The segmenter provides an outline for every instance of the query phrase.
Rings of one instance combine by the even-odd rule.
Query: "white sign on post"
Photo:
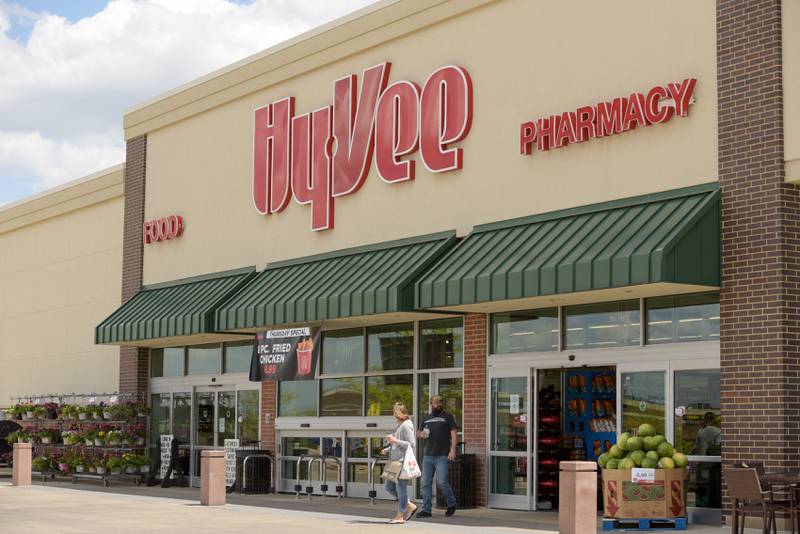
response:
[[[633,468],[631,475],[631,482],[642,482],[651,483],[655,481],[655,469],[649,468]]]
[[[229,487],[233,485],[236,481],[236,451],[240,445],[240,441],[237,439],[225,439],[224,442],[226,473],[226,485]]]
[[[167,475],[167,471],[171,460],[171,445],[174,435],[160,435],[160,453],[161,457],[160,472],[160,477],[163,481]]]

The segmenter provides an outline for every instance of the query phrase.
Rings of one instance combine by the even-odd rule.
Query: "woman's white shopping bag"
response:
[[[421,471],[417,462],[415,455],[411,446],[408,446],[406,450],[402,469],[398,478],[405,479],[413,479],[421,476]]]

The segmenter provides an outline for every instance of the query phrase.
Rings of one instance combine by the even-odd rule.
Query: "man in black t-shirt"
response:
[[[452,516],[456,508],[456,500],[448,480],[449,462],[456,459],[457,427],[453,415],[444,411],[442,398],[438,396],[433,396],[430,401],[431,413],[422,420],[417,436],[426,440],[424,452],[422,473],[423,491],[423,503],[422,510],[417,514],[417,518],[431,517],[432,482],[435,471],[437,490],[443,493],[446,499],[447,507],[446,516]]]

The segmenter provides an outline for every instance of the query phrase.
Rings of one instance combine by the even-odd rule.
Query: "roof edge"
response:
[[[664,191],[580,206],[500,221],[488,223],[476,226],[470,235],[524,225],[569,217],[613,209],[625,208],[631,206],[683,197],[692,195],[719,191],[719,182],[711,182],[702,184]]]
[[[256,266],[250,266],[224,271],[217,272],[174,280],[150,284],[142,287],[141,291],[147,291],[172,287],[194,283],[249,274],[256,272]]]
[[[265,270],[269,270],[307,263],[321,261],[333,258],[353,255],[410,245],[442,240],[444,241],[455,237],[455,229],[446,231],[383,242],[332,251],[304,257],[270,263],[267,265]]]

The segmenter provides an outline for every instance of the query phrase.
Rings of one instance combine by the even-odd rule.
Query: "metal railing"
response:
[[[375,500],[377,496],[375,475],[374,474],[374,469],[377,464],[386,464],[388,460],[377,458],[370,458],[368,461],[368,483],[370,487],[368,494],[371,504],[375,506]]]
[[[335,490],[339,499],[343,497],[344,490],[343,477],[343,469],[341,461],[338,457],[326,455],[313,455],[305,454],[300,456],[296,462],[296,476],[294,488],[298,501],[304,489],[310,501],[315,488],[312,483],[312,467],[318,461],[322,471],[320,490],[324,498],[329,490],[327,478],[327,468],[328,462],[334,463],[337,468],[338,481]],[[306,463],[307,476],[305,488],[301,483],[301,467],[304,460]]]
[[[270,478],[271,491],[267,493],[275,493],[275,489],[277,481],[275,477],[276,475],[275,461],[273,455],[266,453],[257,453],[255,454],[250,454],[245,457],[242,464],[242,482],[240,492],[242,494],[246,493],[247,487],[247,465],[249,460],[257,458],[262,458],[266,459],[269,465],[271,477]]]

